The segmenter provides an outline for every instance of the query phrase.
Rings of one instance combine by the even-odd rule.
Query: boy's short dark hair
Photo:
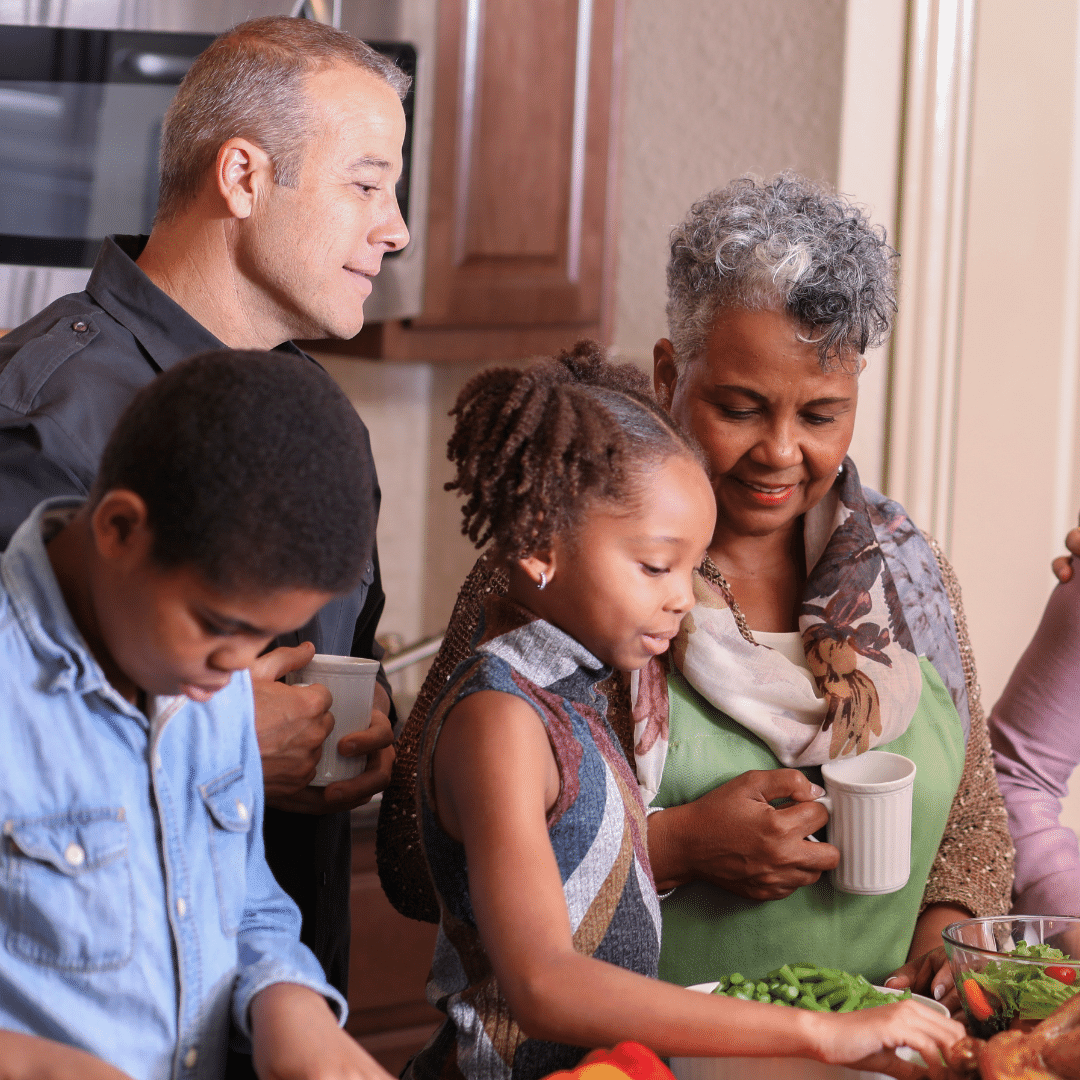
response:
[[[197,355],[172,367],[139,392],[125,410],[107,444],[90,498],[94,507],[109,490],[130,489],[144,499],[154,536],[153,559],[162,568],[193,566],[218,588],[306,588],[340,594],[356,585],[372,554],[375,529],[374,482],[367,431],[346,397],[326,373],[310,360],[277,352],[218,350]]]

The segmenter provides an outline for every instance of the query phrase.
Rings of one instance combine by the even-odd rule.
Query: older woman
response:
[[[862,487],[847,451],[852,436],[863,351],[888,336],[894,311],[893,252],[857,208],[805,180],[787,173],[766,184],[743,178],[699,201],[672,235],[668,313],[671,334],[655,347],[655,386],[674,418],[698,439],[709,461],[718,510],[716,532],[696,585],[698,602],[666,658],[641,674],[632,708],[613,686],[612,712],[651,808],[648,843],[658,886],[674,890],[665,900],[661,976],[686,985],[738,970],[755,975],[790,960],[807,959],[943,993],[947,988],[939,930],[954,919],[1008,910],[1013,855],[994,772],[955,578],[936,545],[921,534],[900,506]],[[805,839],[825,823],[826,811],[814,801],[822,763],[871,748],[890,749],[916,761],[911,877],[900,892],[874,898],[838,893],[819,875],[837,861],[836,849]],[[423,914],[424,887],[409,863],[412,741],[427,705],[467,646],[484,592],[505,587],[482,559],[462,590],[447,639],[406,730],[380,827],[380,870],[387,893],[409,914]]]

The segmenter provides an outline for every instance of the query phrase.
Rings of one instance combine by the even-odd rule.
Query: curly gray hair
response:
[[[668,291],[667,315],[676,361],[680,367],[701,353],[719,308],[728,306],[785,311],[808,332],[799,339],[816,345],[823,371],[842,363],[850,349],[859,355],[889,338],[896,309],[895,252],[886,242],[885,229],[871,224],[866,214],[850,201],[797,174],[786,172],[766,181],[744,176],[700,199],[671,234],[671,256],[667,271]]]

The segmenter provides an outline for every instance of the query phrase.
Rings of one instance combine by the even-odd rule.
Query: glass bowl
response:
[[[1056,948],[1070,957],[1080,957],[1080,918],[1033,916],[975,918],[951,924],[941,932],[958,992],[972,1033],[983,1039],[1012,1026],[1035,1024],[1080,990],[1080,960],[1013,956],[1008,955],[1024,941],[1029,946],[1043,944]]]

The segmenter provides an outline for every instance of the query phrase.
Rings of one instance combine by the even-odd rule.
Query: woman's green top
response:
[[[859,973],[878,985],[906,961],[928,876],[942,838],[964,764],[965,745],[963,728],[950,694],[930,662],[921,658],[923,685],[919,706],[905,734],[878,748],[910,757],[917,765],[913,797],[911,873],[907,886],[895,893],[876,896],[852,895],[834,890],[826,873],[815,885],[800,888],[782,901],[752,901],[699,881],[680,887],[662,903],[663,927],[659,977],[683,985],[708,982],[735,971],[754,978],[786,963],[805,961]],[[661,784],[652,806],[664,808],[688,803],[747,770],[770,770],[783,767],[763,742],[705,700],[679,673],[668,676],[670,741]],[[815,782],[821,784],[820,768],[802,770]]]

